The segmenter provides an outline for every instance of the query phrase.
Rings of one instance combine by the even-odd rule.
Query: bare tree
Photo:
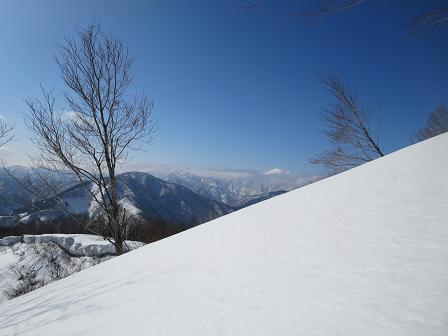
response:
[[[123,243],[127,232],[129,215],[118,200],[116,173],[118,168],[127,158],[131,150],[139,149],[142,143],[151,144],[154,127],[152,120],[152,102],[143,94],[130,96],[128,92],[132,81],[132,72],[133,60],[123,42],[113,35],[104,33],[99,24],[91,24],[85,29],[79,29],[75,37],[66,37],[64,43],[59,46],[59,53],[56,58],[62,78],[68,90],[62,94],[71,111],[70,113],[64,113],[56,107],[56,95],[42,88],[43,96],[41,100],[34,98],[26,98],[29,111],[26,117],[26,123],[34,134],[33,140],[40,150],[40,154],[32,159],[34,167],[50,171],[68,171],[86,188],[94,203],[95,210],[93,214],[104,226],[104,238],[114,244],[117,256],[123,253]]]
[[[325,151],[316,157],[310,160],[311,163],[322,165],[332,174],[341,172],[370,161],[379,157],[384,156],[384,151],[380,148],[378,136],[373,135],[374,131],[371,125],[371,119],[377,116],[379,123],[379,129],[381,126],[381,111],[378,105],[374,105],[367,108],[362,108],[357,101],[349,86],[345,85],[337,76],[331,76],[323,82],[331,94],[335,102],[322,112],[321,118],[325,126],[324,132],[328,137],[333,147],[332,149]]]
[[[447,132],[448,132],[448,109],[446,105],[440,105],[429,115],[427,122],[426,127],[419,130],[415,137],[416,142],[422,141],[441,134]]]
[[[408,26],[411,33],[417,33],[421,31],[433,31],[439,28],[448,23],[448,5],[426,12],[418,16],[416,16]]]

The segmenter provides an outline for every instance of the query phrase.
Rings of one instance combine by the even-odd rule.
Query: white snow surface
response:
[[[0,304],[0,335],[319,335],[448,335],[448,133],[401,150],[385,157],[338,175],[235,212],[205,224],[113,259],[15,299]]]

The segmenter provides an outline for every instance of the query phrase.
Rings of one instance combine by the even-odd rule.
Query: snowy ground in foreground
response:
[[[29,273],[34,273],[38,283],[36,287],[49,284],[54,281],[55,272],[59,272],[58,277],[67,276],[93,266],[111,258],[115,251],[114,247],[108,242],[101,237],[93,235],[79,234],[45,234],[41,235],[30,235],[5,237],[0,240],[0,302],[7,300],[8,296],[5,292],[17,286],[20,280],[17,275],[18,270],[22,274]],[[128,249],[134,249],[143,245],[143,243],[127,241]]]
[[[302,335],[448,335],[448,155],[448,133],[402,150],[363,166],[233,213],[206,224],[113,259],[23,296],[0,304],[0,329],[2,335]]]

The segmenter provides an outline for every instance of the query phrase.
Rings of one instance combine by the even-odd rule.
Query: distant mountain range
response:
[[[25,206],[29,204],[33,201],[33,195],[20,184],[26,185],[25,179],[29,178],[34,182],[38,180],[38,171],[32,171],[22,166],[13,166],[8,168],[9,174],[4,169],[0,168],[0,216],[7,216],[12,214],[14,210]],[[61,174],[53,174],[52,177],[53,182],[61,191],[77,183],[70,175],[59,173]],[[42,195],[46,193],[43,186],[41,186]]]
[[[178,184],[166,182],[147,173],[135,172],[130,172],[117,175],[117,187],[120,202],[129,214],[139,215],[145,219],[160,220],[168,223],[172,223],[185,229],[213,219],[233,211],[231,207],[197,194]],[[8,218],[18,223],[27,223],[52,221],[69,217],[68,211],[72,214],[79,215],[93,213],[96,204],[92,199],[91,195],[84,185],[77,184],[62,192],[58,197],[66,212],[59,207],[54,206],[55,202],[51,198],[36,202],[32,205],[27,205],[14,209]]]
[[[9,176],[5,173],[1,171],[0,174],[0,215],[3,216],[10,215],[13,210],[19,207],[25,206],[26,204],[30,203],[32,199],[31,195],[24,190],[13,178]]]
[[[144,218],[174,224],[183,229],[189,228],[245,207],[270,198],[309,183],[312,179],[306,179],[287,171],[276,168],[266,172],[248,172],[229,174],[194,173],[176,169],[153,172],[157,177],[145,172],[129,172],[118,175],[118,190],[120,201],[129,213],[137,214]],[[10,227],[20,224],[55,221],[65,219],[69,217],[68,213],[54,206],[54,201],[50,199],[33,200],[30,194],[13,178],[7,174],[0,173],[0,227]],[[74,214],[89,214],[93,212],[95,204],[90,194],[83,186],[68,178],[63,173],[55,177],[59,185],[63,186],[59,199],[64,203],[64,207]],[[19,178],[27,173],[26,168],[17,166],[10,169]]]
[[[245,201],[253,197],[263,200],[276,195],[275,193],[280,191],[284,192],[292,190],[315,181],[316,177],[305,178],[302,176],[277,168],[266,172],[246,171],[236,172],[232,174],[232,172],[206,171],[188,172],[190,171],[176,169],[172,170],[149,170],[152,174],[166,181],[173,182],[184,186],[199,194],[209,198],[226,204],[233,207],[240,208]]]

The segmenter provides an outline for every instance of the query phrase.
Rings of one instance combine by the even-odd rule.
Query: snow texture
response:
[[[113,259],[15,299],[0,304],[0,335],[312,335],[396,335],[415,336],[448,335],[448,155],[448,133],[407,148],[352,170],[254,205]]]

